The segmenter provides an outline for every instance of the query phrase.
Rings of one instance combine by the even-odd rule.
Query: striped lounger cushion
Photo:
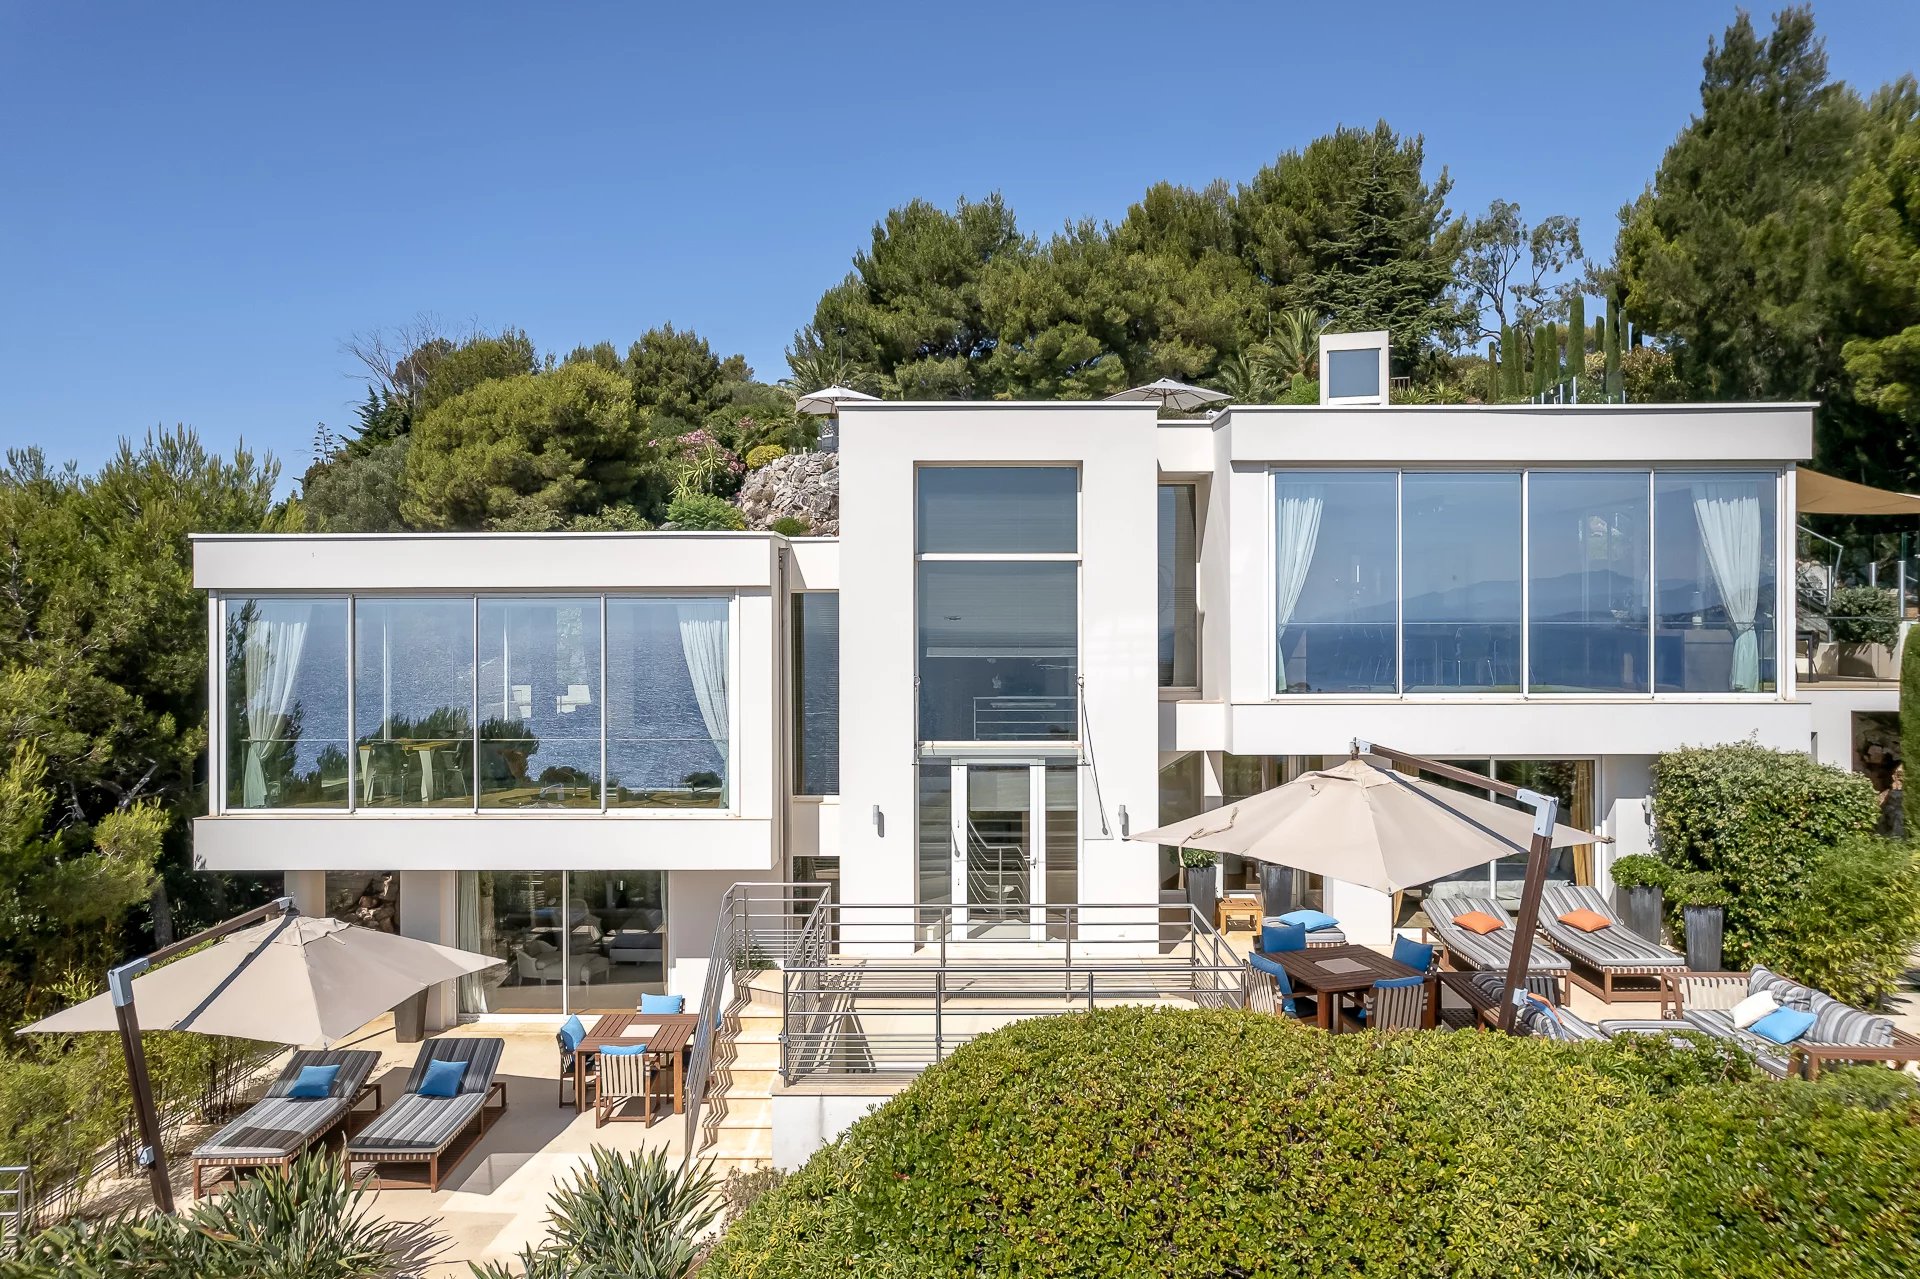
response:
[[[1427,898],[1426,911],[1430,928],[1440,936],[1449,951],[1457,958],[1479,968],[1505,970],[1511,955],[1512,923],[1506,912],[1491,897],[1463,895],[1436,896]],[[1566,972],[1570,966],[1566,958],[1536,938],[1529,953],[1529,970],[1535,972]],[[1504,926],[1495,932],[1481,935],[1452,924],[1455,916],[1477,911],[1503,921]]]
[[[499,1038],[452,1038],[425,1044],[406,1082],[406,1092],[347,1144],[349,1155],[433,1154],[448,1145],[480,1111],[500,1062],[505,1042]],[[458,1095],[450,1098],[424,1097],[417,1092],[431,1060],[466,1060],[468,1064]]]
[[[1543,894],[1540,924],[1557,946],[1575,957],[1599,968],[1683,967],[1683,956],[1639,936],[1623,925],[1597,889],[1583,885],[1547,885]],[[1611,920],[1610,926],[1589,933],[1560,922],[1560,916],[1579,909],[1590,910]]]
[[[240,1161],[273,1160],[299,1154],[319,1135],[344,1115],[378,1064],[380,1054],[369,1051],[297,1050],[260,1101],[245,1111],[194,1150],[192,1158],[203,1160],[228,1159]],[[301,1099],[287,1096],[303,1068],[310,1065],[340,1065],[327,1098]]]
[[[1336,926],[1310,932],[1305,935],[1308,947],[1343,945],[1348,941],[1343,930]]]
[[[1733,1043],[1747,1050],[1761,1068],[1776,1077],[1786,1077],[1790,1067],[1789,1056],[1783,1047],[1761,1037],[1735,1028],[1732,1023],[1730,1010],[1722,1009],[1689,1009],[1682,1012],[1683,1025],[1707,1035]]]

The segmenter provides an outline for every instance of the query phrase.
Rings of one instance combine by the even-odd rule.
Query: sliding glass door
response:
[[[462,1013],[575,1013],[632,1009],[642,994],[665,991],[667,930],[663,871],[484,871],[460,873],[457,897],[457,945],[502,959],[504,965],[461,981],[460,998]]]

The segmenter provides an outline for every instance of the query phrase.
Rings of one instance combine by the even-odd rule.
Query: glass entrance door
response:
[[[952,844],[956,860],[954,871],[956,923],[975,931],[1011,926],[1024,932],[1030,924],[1044,923],[1031,908],[1045,901],[1045,825],[1035,815],[1044,813],[1044,766],[1033,764],[956,764],[952,766],[954,798]]]

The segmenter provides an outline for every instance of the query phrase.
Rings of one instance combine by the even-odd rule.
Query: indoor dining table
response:
[[[665,1014],[621,1012],[601,1015],[576,1049],[576,1109],[584,1109],[586,1102],[585,1083],[588,1072],[585,1058],[595,1056],[604,1048],[644,1042],[655,1068],[672,1070],[676,1113],[683,1110],[684,1069],[685,1055],[697,1027],[698,1015],[693,1013]]]

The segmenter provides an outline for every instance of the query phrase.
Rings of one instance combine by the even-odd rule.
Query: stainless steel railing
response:
[[[825,926],[820,907],[831,896],[827,885],[807,883],[735,883],[723,896],[715,927],[688,1072],[685,1124],[685,1157],[690,1161],[697,1147],[701,1113],[712,1074],[715,1041],[730,1004],[736,976],[790,964],[802,953],[813,958],[824,954],[819,938]]]
[[[34,1231],[34,1209],[32,1169],[30,1165],[0,1166],[0,1254],[18,1252],[24,1239]]]
[[[789,1083],[808,1076],[918,1071],[945,1058],[972,1038],[1014,1020],[1091,1010],[1103,1003],[1177,1001],[1204,1006],[1244,1007],[1248,996],[1247,966],[1206,918],[1187,904],[1041,904],[988,919],[950,905],[893,906],[826,902],[810,925],[809,944],[798,948],[782,972],[781,1075]]]

